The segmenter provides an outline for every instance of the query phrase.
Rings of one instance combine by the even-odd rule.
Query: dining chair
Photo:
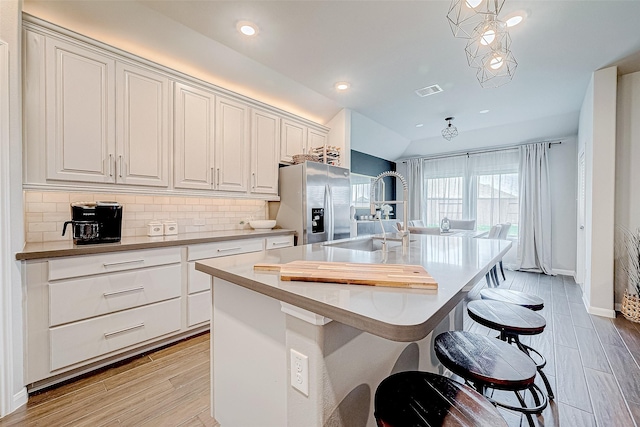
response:
[[[500,234],[499,234],[498,238],[502,240],[506,240],[508,235],[508,233],[511,227],[511,223],[508,222],[506,223],[501,224]],[[499,262],[499,264],[502,276],[503,276],[503,280],[506,280],[506,275],[505,277],[503,266],[503,262],[502,257]]]
[[[475,230],[476,220],[455,220],[451,219],[449,220],[450,224],[450,229],[454,230]]]
[[[486,273],[485,278],[487,282],[487,286],[491,288],[491,282],[492,280],[496,288],[499,286],[499,280],[497,274],[497,269],[495,264],[490,270]],[[492,226],[486,238],[489,239],[498,239],[502,228],[502,224],[497,224]]]

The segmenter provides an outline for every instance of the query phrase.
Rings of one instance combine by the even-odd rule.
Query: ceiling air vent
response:
[[[435,84],[435,85],[428,86],[417,90],[415,91],[418,96],[423,97],[424,97],[438,93],[443,91],[441,87],[439,85]]]

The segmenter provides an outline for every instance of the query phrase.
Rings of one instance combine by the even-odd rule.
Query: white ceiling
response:
[[[174,61],[173,67],[244,94],[268,102],[326,124],[340,109],[347,108],[387,128],[384,139],[370,135],[352,140],[353,149],[389,159],[563,137],[577,133],[579,110],[593,70],[618,64],[620,75],[640,70],[640,33],[637,22],[640,15],[640,1],[518,1],[506,0],[501,16],[516,10],[526,10],[529,16],[522,24],[511,29],[512,49],[519,66],[511,83],[496,89],[482,89],[465,60],[465,40],[453,38],[445,18],[450,1],[201,1],[24,1],[24,11],[160,62]],[[238,20],[254,21],[260,28],[259,36],[248,40],[239,34],[235,27]],[[460,135],[449,143],[439,135],[447,116],[454,116]],[[438,83],[445,91],[423,99],[414,90]],[[334,82],[348,80],[353,87],[346,93],[336,93]],[[489,108],[487,115],[478,112]]]

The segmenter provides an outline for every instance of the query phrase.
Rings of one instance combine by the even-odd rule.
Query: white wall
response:
[[[364,153],[388,160],[394,161],[399,158],[409,144],[409,140],[374,121],[352,110],[351,117],[351,149]]]
[[[4,103],[0,109],[0,162],[0,219],[0,273],[0,417],[26,403],[27,397],[26,390],[23,384],[23,344],[22,301],[20,265],[13,255],[22,249],[24,242],[22,203],[22,167],[21,76],[20,72],[21,56],[21,0],[1,0],[0,5],[0,40],[4,42],[8,57],[8,65],[4,62],[0,80],[0,102]]]
[[[330,129],[328,136],[328,145],[336,146],[341,148],[341,166],[344,167],[350,168],[351,134],[351,110],[347,109],[343,109],[326,124]]]
[[[552,145],[549,154],[549,175],[551,186],[552,265],[553,271],[559,274],[574,275],[576,270],[576,230],[577,164],[578,147],[577,136],[561,138],[561,144]]]
[[[588,313],[615,318],[613,281],[615,177],[617,68],[611,67],[595,72],[586,94],[581,111],[579,130],[579,151],[584,147],[586,166],[586,210],[585,233],[585,276],[583,294],[584,302]]]
[[[634,230],[640,226],[640,194],[638,190],[640,186],[640,135],[640,72],[619,76],[618,82],[617,115],[616,160],[615,222],[617,226],[622,226],[630,230]],[[622,302],[623,294],[627,286],[626,276],[616,266],[615,275],[615,301],[618,305]],[[621,233],[617,233],[617,239]]]

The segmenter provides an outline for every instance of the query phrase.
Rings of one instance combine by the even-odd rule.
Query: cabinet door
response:
[[[278,174],[279,152],[280,130],[280,120],[278,116],[259,110],[253,110],[251,124],[252,133],[251,140],[251,192],[256,193],[277,194],[278,190]]]
[[[324,147],[327,143],[327,133],[309,128],[308,133],[308,137],[307,142],[308,150],[312,150],[313,148]]]
[[[293,162],[293,155],[306,153],[307,143],[307,130],[306,126],[296,122],[285,119],[283,119],[282,123],[281,144],[280,148],[281,154],[279,159],[283,162]]]
[[[115,181],[115,106],[114,102],[115,66],[114,60],[88,49],[52,38],[46,38],[46,121],[47,179],[104,183]]]
[[[213,93],[180,83],[175,83],[174,113],[174,141],[175,145],[174,170],[174,184],[176,188],[209,189],[213,188],[214,170],[214,139],[215,97]]]
[[[225,191],[247,192],[247,186],[249,159],[249,108],[245,104],[225,98],[218,97],[216,105],[216,174],[215,189]]]
[[[116,181],[120,183],[168,187],[169,154],[169,142],[168,138],[169,128],[169,81],[167,77],[144,68],[117,62],[116,76],[117,98],[117,120],[116,127],[118,131],[116,158]]]

